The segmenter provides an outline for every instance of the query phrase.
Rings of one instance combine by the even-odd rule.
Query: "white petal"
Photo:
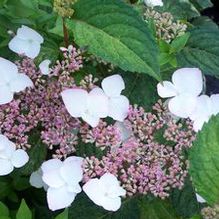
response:
[[[57,159],[51,159],[46,161],[42,164],[41,168],[43,172],[43,173],[47,173],[47,172],[55,170],[60,169],[63,164],[61,160]]]
[[[62,98],[66,108],[70,114],[71,116],[76,117],[81,117],[83,113],[84,113],[87,108],[87,101],[88,95],[87,91],[86,91],[82,89],[67,89],[61,93]]]
[[[81,166],[76,162],[72,161],[67,161],[69,162],[64,162],[63,165],[60,170],[60,173],[62,177],[68,185],[72,185],[77,184],[82,180],[83,176],[83,171]],[[74,192],[76,192],[75,190]]]
[[[202,118],[199,118],[195,120],[194,119],[193,128],[195,132],[197,132],[201,130],[205,122],[208,122],[209,119],[207,118],[200,117]]]
[[[190,119],[193,120],[204,120],[204,121],[213,114],[212,111],[212,103],[210,98],[208,98],[210,97],[206,95],[202,95],[198,97],[197,100],[196,106],[193,112],[190,116]]]
[[[0,157],[6,159],[10,160],[12,158],[14,151],[15,153],[16,148],[15,144],[12,142],[8,140],[8,141],[3,150],[0,151]]]
[[[1,134],[0,135],[0,151],[4,149],[7,145],[9,140],[8,139],[7,137]]]
[[[21,54],[28,55],[26,54],[27,52],[28,51],[29,51],[31,44],[31,43],[26,40],[20,38],[16,36],[9,42],[8,47],[9,45],[9,49],[18,54]]]
[[[38,41],[34,41],[30,43],[29,42],[29,47],[27,51],[26,49],[25,55],[32,59],[36,58],[38,55],[39,55],[41,46],[40,43],[36,42]]]
[[[51,63],[51,61],[47,59],[43,61],[39,64],[39,66],[40,70],[43,75],[48,75],[50,72],[49,66]]]
[[[1,57],[0,58],[0,76],[1,74],[0,81],[0,86],[3,85],[5,85],[5,82],[9,82],[15,78],[17,76],[18,70],[17,66],[13,63],[12,62]]]
[[[123,122],[126,117],[127,117],[129,109],[129,102],[128,98],[122,95],[121,95],[118,97],[110,98],[109,103],[109,116],[113,118],[115,120],[119,120],[117,121]]]
[[[215,115],[219,113],[219,94],[213,94],[215,95],[211,95],[210,100],[211,98],[212,108],[212,113]]]
[[[132,134],[132,130],[128,129],[124,124],[125,123],[117,121],[114,125],[116,127],[117,127],[120,132],[121,137],[121,141],[124,142],[131,137],[133,133]]]
[[[27,75],[23,74],[17,74],[17,76],[14,80],[10,82],[10,88],[12,92],[19,92],[25,90],[26,87],[33,87],[33,83],[29,77]]]
[[[120,186],[120,182],[118,180],[114,175],[109,173],[105,173],[100,179],[100,183],[104,184],[105,187],[111,198],[120,196],[124,196],[126,193],[126,191]]]
[[[102,206],[105,210],[112,211],[117,211],[121,206],[121,198],[119,197],[115,197],[117,198],[109,198],[105,199],[102,205]]]
[[[163,98],[165,98],[172,97],[177,95],[177,92],[174,86],[171,82],[167,81],[163,81],[162,83],[157,84],[157,91],[159,96]]]
[[[36,188],[42,188],[44,185],[44,183],[42,179],[42,170],[40,169],[36,171],[31,174],[29,182],[30,182],[31,186],[35,187]]]
[[[105,197],[104,195],[105,191],[103,186],[101,184],[98,179],[92,179],[90,180],[83,186],[83,190],[90,199],[97,205],[102,206],[103,202],[105,201]]]
[[[77,165],[82,166],[83,162],[84,159],[81,157],[73,156],[69,156],[71,157],[66,158],[64,162],[64,163],[73,162],[77,163]]]
[[[65,208],[70,206],[74,200],[76,196],[76,193],[70,192],[66,189],[68,188],[64,186],[65,187],[57,188],[49,188],[47,192],[47,200],[49,207],[49,209],[53,211]]]
[[[88,104],[87,108],[89,112],[89,114],[99,118],[104,118],[108,116],[109,108],[109,103],[108,98],[104,93],[102,89],[98,88],[93,88],[95,89],[91,90],[88,96]]]
[[[169,107],[170,112],[179,117],[183,118],[187,118],[191,115],[195,108],[197,103],[197,97],[192,96],[184,94],[185,95],[180,95],[175,97],[171,99],[170,100],[168,104],[168,109]]]
[[[43,172],[43,174],[42,178],[45,184],[46,183],[49,187],[58,188],[64,185],[65,183],[65,182],[60,173],[60,170],[58,169],[56,170],[50,171],[46,173]]]
[[[10,174],[13,170],[14,168],[11,162],[9,161],[11,160],[1,159],[0,160],[0,176],[4,176]]]
[[[99,123],[100,118],[98,117],[93,116],[87,113],[85,113],[82,115],[82,119],[91,126],[94,127],[96,127]]]
[[[17,36],[22,39],[27,40],[31,40],[36,41],[40,43],[43,43],[44,41],[43,37],[37,32],[34,30],[24,25],[23,24],[21,28],[18,28],[17,32]]]
[[[11,161],[14,166],[14,167],[19,168],[23,166],[29,161],[29,157],[27,153],[23,150],[21,149],[17,149],[13,154],[11,160]]]
[[[0,105],[9,103],[10,102],[13,100],[13,91],[12,93],[9,86],[0,86]]]
[[[150,7],[161,6],[163,6],[163,4],[162,0],[144,0],[145,4]]]
[[[195,95],[198,96],[201,92],[203,88],[203,80],[201,71],[197,68],[181,68],[174,72],[174,73],[172,76],[172,81],[176,88],[179,93],[187,93],[191,95]]]
[[[202,198],[199,194],[196,193],[196,197],[198,202],[201,203],[206,203],[206,200]]]
[[[120,95],[123,89],[124,91],[125,87],[125,84],[123,79],[120,75],[116,74],[117,75],[113,75],[108,77],[104,79],[103,80],[101,84],[104,91],[107,96],[112,97],[116,97]]]
[[[45,183],[50,187],[58,188],[59,187],[64,185],[65,183],[62,177],[61,178],[60,170],[63,165],[63,162],[57,159],[52,159],[48,161],[47,161],[42,164],[41,168],[43,172],[43,174],[42,178]]]

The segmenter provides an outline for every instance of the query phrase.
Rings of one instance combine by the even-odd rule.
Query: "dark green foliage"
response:
[[[87,47],[88,51],[92,53],[106,61],[110,62],[115,65],[117,65],[124,70],[148,74],[160,80],[159,74],[158,51],[155,41],[149,30],[137,12],[129,6],[124,3],[120,0],[80,0],[74,5],[75,13],[73,19],[68,21],[67,25],[69,30],[73,30],[74,37],[77,44],[82,47]]]

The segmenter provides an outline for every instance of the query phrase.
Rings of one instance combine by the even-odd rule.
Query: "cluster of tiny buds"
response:
[[[75,2],[76,3],[77,0],[54,0],[54,11],[58,13],[61,17],[65,17],[69,18],[72,17],[72,16],[74,12],[73,8],[72,10],[72,6]]]
[[[150,19],[153,19],[155,23],[156,29],[156,34],[158,39],[160,39],[164,40],[169,43],[170,42],[177,37],[183,35],[186,31],[187,27],[188,26],[180,21],[174,21],[174,19],[172,15],[168,12],[160,13],[150,8],[146,8],[144,14],[144,18],[147,23]]]
[[[206,207],[201,210],[201,213],[204,219],[219,219],[219,206],[217,205],[213,206],[215,207]]]

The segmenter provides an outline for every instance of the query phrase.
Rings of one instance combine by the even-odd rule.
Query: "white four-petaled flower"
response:
[[[83,190],[92,201],[96,204],[103,207],[105,209],[109,211],[116,211],[120,208],[121,204],[121,197],[119,196],[125,196],[126,192],[120,185],[119,182],[115,176],[109,173],[105,173],[100,179],[95,178],[90,180],[83,186]]]
[[[129,100],[125,96],[121,95],[121,91],[125,88],[124,82],[120,75],[114,75],[104,79],[102,82],[102,89],[98,87],[93,88],[89,93],[85,90],[78,88],[64,90],[61,94],[62,98],[67,110],[73,117],[78,118],[80,117],[90,125],[93,127],[97,126],[100,118],[104,118],[108,116],[112,117],[114,119],[119,121],[123,121],[128,114],[129,106]]]
[[[21,28],[18,28],[16,36],[9,42],[9,48],[13,51],[18,54],[23,54],[30,58],[35,59],[33,58],[37,57],[40,51],[41,45],[44,41],[43,37],[38,33],[34,30],[24,25],[23,24]]]
[[[125,88],[125,84],[121,76],[117,74],[108,77],[104,79],[103,80],[101,84],[103,90],[107,96],[109,101],[109,111],[108,116],[118,121],[123,122],[126,117],[127,117],[129,108],[129,102],[128,98],[123,95],[121,95],[122,90],[126,89]]]
[[[193,112],[196,106],[197,102],[197,98],[200,94],[203,88],[203,82],[202,75],[201,71],[197,68],[183,68],[174,72],[172,76],[172,82],[167,81],[163,81],[163,82],[158,84],[157,87],[158,93],[160,97],[165,98],[170,98],[168,103],[168,107],[170,111],[170,112],[179,117],[184,118],[188,118]]]
[[[16,151],[16,147],[14,143],[9,140],[6,136],[0,134],[0,176],[2,176],[10,174],[14,169],[15,168],[19,168],[23,166],[28,162],[29,158],[28,154],[23,150],[21,149],[17,149]]]
[[[159,6],[163,6],[163,1],[161,0],[144,0],[144,2],[147,6],[152,7]]]
[[[5,104],[11,102],[13,99],[14,93],[17,92],[23,91],[26,87],[30,87],[34,85],[33,84],[29,77],[27,75],[20,73],[18,73],[18,69],[16,65],[13,63],[5,59],[0,57],[0,76],[1,74],[0,81],[0,105],[3,104]]]
[[[197,98],[197,102],[196,107],[192,114],[191,113],[190,118],[193,122],[194,120],[193,127],[196,132],[197,131],[201,130],[202,127],[205,122],[208,122],[212,115],[217,115],[219,112],[219,94],[214,94],[216,95],[211,95],[210,97],[206,95],[201,95],[201,96]]]
[[[64,161],[57,159],[52,159],[47,161],[42,164],[41,168],[43,172],[42,178],[44,183],[48,184],[47,197],[47,201],[50,209],[54,211],[70,206],[74,200],[76,195],[81,192],[81,188],[79,183],[82,179],[83,175],[82,164],[83,159],[79,157],[73,157],[69,157]]]
[[[43,61],[39,64],[39,66],[40,70],[43,75],[48,75],[50,73],[50,69],[49,66],[51,63],[51,61],[47,59]]]
[[[93,127],[97,126],[100,118],[104,118],[107,117],[108,113],[108,100],[102,89],[101,89],[97,87],[97,88],[92,89],[89,93],[85,90],[76,88],[77,89],[68,89],[62,92],[61,94],[66,108],[70,114],[72,116],[76,118],[80,117],[90,125]]]

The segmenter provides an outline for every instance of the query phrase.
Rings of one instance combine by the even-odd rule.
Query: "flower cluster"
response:
[[[174,21],[174,20],[173,16],[169,13],[167,12],[161,13],[154,10],[150,8],[146,8],[144,14],[144,20],[148,21],[147,22],[151,19],[153,19],[154,22],[156,27],[156,35],[158,39],[161,39],[169,43],[170,42],[177,37],[181,36],[182,35],[186,32],[187,26],[186,24],[181,21]]]
[[[191,124],[187,120],[187,124],[175,123],[164,106],[163,106],[160,101],[154,106],[156,113],[146,113],[143,108],[135,107],[131,107],[127,119],[123,122],[128,131],[132,131],[128,139],[119,144],[115,147],[108,148],[107,154],[100,159],[98,159],[94,156],[86,158],[84,162],[84,180],[85,182],[94,177],[103,175],[104,173],[109,172],[118,177],[121,183],[123,188],[127,191],[127,195],[131,196],[137,193],[145,194],[149,193],[162,198],[168,197],[168,193],[171,188],[182,188],[185,176],[187,175],[187,163],[184,158],[182,151],[191,147],[192,142],[194,139],[194,135]],[[162,144],[159,142],[158,135],[161,129]],[[171,141],[173,145],[169,143]]]

